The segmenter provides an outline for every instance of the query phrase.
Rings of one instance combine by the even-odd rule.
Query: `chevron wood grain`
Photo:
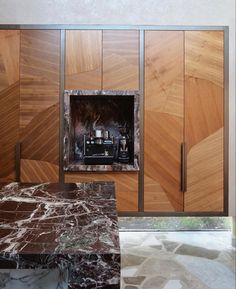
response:
[[[15,180],[15,145],[19,139],[19,81],[12,85],[8,88],[0,92],[0,153],[0,181],[4,182],[5,181],[11,181]]]
[[[185,211],[223,211],[224,181],[223,173],[224,169],[224,158],[223,154],[224,148],[223,140],[224,130],[224,41],[223,32],[217,31],[187,31],[185,34],[185,49],[186,53],[185,72],[185,108],[185,129],[187,148],[188,152],[187,159],[187,191],[185,194]]]
[[[21,30],[21,43],[20,66],[20,79],[21,83],[20,90],[20,126],[21,132],[37,114],[58,102],[59,98],[59,75],[60,53],[60,31],[52,30]]]
[[[124,90],[128,89],[133,90],[139,89],[139,31],[129,30],[104,30],[103,33],[103,89],[111,89]]]
[[[0,91],[1,91],[16,83],[19,79],[19,59],[20,37],[20,31],[18,30],[0,30]]]
[[[21,157],[24,159],[45,161],[53,164],[58,165],[59,161],[59,105],[58,103],[44,110],[35,116],[30,123],[26,126],[22,132],[21,143]]]
[[[96,89],[100,90],[102,87],[102,71],[101,73],[102,65],[102,31],[98,30],[66,30],[66,42],[65,75],[65,89]]]
[[[59,167],[56,165],[43,161],[35,160],[21,159],[21,182],[31,183],[50,182],[58,182],[58,175]]]
[[[20,32],[17,30],[0,30],[0,149],[0,182],[15,181],[15,145],[19,139],[19,64],[20,42]]]
[[[183,141],[183,112],[184,90],[184,70],[183,61],[184,49],[183,44],[184,36],[182,31],[145,31],[145,84],[144,125],[144,205],[145,211],[183,211],[183,194],[180,190],[180,148]]]
[[[95,181],[114,181],[116,186],[116,190],[117,204],[118,211],[138,211],[138,173],[129,173],[125,172],[126,173],[70,173],[65,173],[65,182],[72,182]]]
[[[60,31],[52,30],[21,30],[20,77],[20,140],[22,144],[21,148],[22,168],[21,181],[33,182],[50,181],[58,181],[59,137],[59,89],[60,59]]]

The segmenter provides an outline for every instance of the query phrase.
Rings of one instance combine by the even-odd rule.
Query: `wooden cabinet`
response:
[[[185,212],[200,212],[210,211],[219,212],[223,211],[224,197],[224,59],[223,55],[224,45],[224,37],[223,32],[217,31],[187,31],[185,34],[185,131],[187,150],[187,189],[184,194],[185,206]]]
[[[144,176],[144,191],[142,192],[143,183],[139,181],[138,173],[128,172],[89,172],[65,173],[65,182],[102,180],[116,182],[118,210],[125,212],[135,212],[144,205],[144,213],[193,213],[224,212],[226,202],[224,193],[227,181],[224,176],[227,168],[225,140],[227,129],[225,122],[225,106],[224,49],[224,30],[161,31],[147,30],[144,33],[144,99],[139,102],[144,104],[144,115],[140,117],[140,134],[144,136],[144,167],[140,167],[140,174]],[[65,71],[60,71],[60,30],[34,30],[30,29],[14,30],[15,26],[13,30],[0,30],[0,181],[15,181],[15,144],[21,142],[21,182],[59,182],[59,99],[60,73],[65,74],[65,90],[140,90],[139,77],[143,74],[138,63],[142,63],[140,47],[140,31],[132,29],[128,30],[113,29],[66,30],[65,47]],[[143,200],[145,204],[138,204],[138,200]]]
[[[19,64],[20,42],[20,30],[0,30],[0,149],[0,182],[15,181],[15,145],[19,139],[19,114],[20,110],[19,101],[20,101],[19,96],[20,91],[19,82]]]
[[[116,186],[117,207],[118,211],[138,211],[138,173],[132,173],[128,172],[118,173],[109,172],[105,173],[86,173],[65,173],[65,182],[72,182],[95,181],[114,181]]]
[[[20,72],[20,131],[21,153],[21,182],[42,182],[47,181],[58,182],[59,158],[59,90],[60,58],[60,32],[55,30],[21,30]]]
[[[183,194],[180,190],[180,148],[183,141],[183,121],[184,81],[184,52],[184,32],[178,31],[147,31],[145,34],[145,100],[144,105],[145,109],[144,128],[144,207],[145,211],[183,211]]]
[[[132,30],[66,30],[65,75],[65,89],[72,90],[70,89],[80,90],[84,89],[89,90],[139,90],[139,32]],[[119,211],[138,211],[138,173],[122,172],[113,173],[113,172],[96,173],[90,172],[85,173],[77,172],[65,174],[65,182],[95,181],[113,181],[116,183],[117,205]]]
[[[224,185],[223,172],[224,174],[223,144],[224,126],[223,122],[224,116],[224,76],[223,57],[224,53],[223,42],[223,32],[213,31],[146,31],[145,36],[145,107],[144,130],[144,189],[145,211],[206,212],[223,211]],[[181,158],[181,144],[185,144],[186,151],[182,151],[185,156],[185,160]],[[185,166],[183,171],[181,176],[181,166]],[[184,191],[180,188],[186,184]]]
[[[139,32],[132,30],[66,30],[65,73],[65,89],[69,90],[73,89],[82,90],[80,89],[93,90],[139,90]]]

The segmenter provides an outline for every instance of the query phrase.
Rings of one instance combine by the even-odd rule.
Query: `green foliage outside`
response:
[[[231,230],[232,224],[232,218],[228,217],[119,217],[119,223],[120,229],[127,230],[158,230],[163,231],[186,230]]]

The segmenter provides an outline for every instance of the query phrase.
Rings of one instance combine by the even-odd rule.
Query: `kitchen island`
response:
[[[41,284],[39,288],[110,288],[114,289],[120,287],[120,253],[117,215],[115,197],[115,188],[113,182],[90,182],[92,183],[60,184],[45,183],[41,184],[22,184],[18,183],[2,184],[0,188],[0,271],[1,281],[6,288],[25,288],[37,288],[37,283]],[[48,280],[55,279],[55,285],[42,285],[44,276]]]

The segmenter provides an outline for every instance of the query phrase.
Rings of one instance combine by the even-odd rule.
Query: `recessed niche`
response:
[[[71,171],[113,171],[133,171],[138,170],[139,140],[139,94],[135,91],[65,91],[65,127],[64,150],[64,169]]]

